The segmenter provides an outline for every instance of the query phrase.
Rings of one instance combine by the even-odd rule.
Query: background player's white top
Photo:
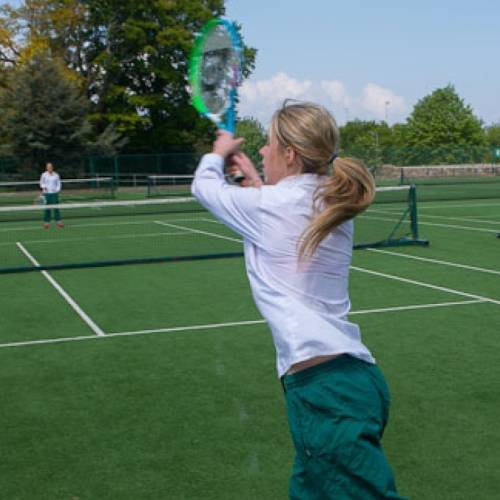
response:
[[[59,193],[61,189],[61,183],[59,175],[55,171],[50,174],[48,172],[44,172],[41,176],[40,181],[40,186],[43,192],[50,193]]]
[[[348,292],[348,276],[352,253],[353,237],[353,222],[349,221],[343,224],[322,242],[311,260],[299,263],[297,257],[298,240],[311,219],[313,194],[318,185],[319,177],[313,173],[286,177],[275,185],[266,185],[259,188],[233,186],[227,183],[223,175],[224,159],[215,153],[204,156],[197,169],[192,186],[193,195],[220,220],[243,236],[246,267],[253,295],[257,306],[271,328],[277,353],[277,370],[280,377],[286,373],[293,364],[321,355],[347,353],[371,363],[375,361],[368,349],[363,345],[358,326],[348,321],[347,317],[350,307]]]

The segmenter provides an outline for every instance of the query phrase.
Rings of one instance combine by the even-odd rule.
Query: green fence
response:
[[[105,175],[111,175],[118,179],[122,176],[129,176],[133,174],[150,175],[193,174],[200,159],[200,154],[196,153],[172,153],[170,154],[146,154],[122,155],[111,157],[93,156],[88,158],[88,175],[91,177]]]
[[[402,148],[375,146],[369,147],[357,147],[347,148],[341,151],[341,154],[358,158],[363,160],[371,169],[376,169],[379,165],[388,164],[398,166],[437,165],[492,163],[496,163],[500,164],[500,146],[468,146],[466,145],[454,146],[445,145],[437,147],[412,147]]]
[[[54,164],[63,177],[82,177],[113,176],[119,183],[126,179],[130,180],[134,176],[145,178],[149,175],[178,175],[193,174],[201,155],[197,153],[136,154],[112,156],[96,156],[78,155],[71,151],[66,160],[56,160]],[[489,163],[500,164],[500,146],[444,146],[426,148],[358,147],[342,150],[340,154],[361,159],[373,170],[384,164],[399,166],[418,165]],[[40,174],[44,167],[44,161],[28,160],[22,158],[21,157],[0,157],[0,181],[32,180]]]
[[[62,160],[54,161],[56,170],[64,177],[96,177],[109,176],[114,177],[118,182],[122,178],[129,178],[134,175],[145,177],[149,175],[184,174],[192,174],[196,168],[201,155],[197,153],[171,153],[167,154],[142,154],[110,156],[80,156],[74,161],[75,155],[71,154],[72,160],[66,161]],[[12,157],[0,157],[0,181],[34,180],[44,170],[44,162],[29,162],[24,158],[10,156]]]
[[[14,157],[0,157],[0,178],[7,180],[15,180],[22,166],[22,162],[20,158]]]

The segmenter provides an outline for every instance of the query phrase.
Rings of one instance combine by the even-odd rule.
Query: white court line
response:
[[[454,267],[491,274],[500,275],[500,271],[484,268],[473,266],[466,265],[442,260],[423,257],[400,253],[391,251],[372,248],[369,248],[368,251],[379,253],[411,259],[443,265]]]
[[[238,326],[247,326],[265,324],[265,319],[254,320],[201,325],[197,325],[133,331],[109,333],[102,337],[95,337],[85,336],[25,341],[0,344],[0,348],[19,347],[35,345],[54,344],[67,342],[91,340],[102,338],[124,337],[190,331],[210,330]],[[350,311],[349,315],[377,314],[378,313],[395,312],[420,309],[457,306],[484,303],[488,301],[481,299],[463,301],[412,305],[354,311]]]
[[[473,300],[438,303],[424,304],[413,305],[405,306],[399,306],[380,309],[363,310],[355,311],[350,312],[349,315],[357,315],[379,313],[392,312],[412,310],[423,309],[428,309],[442,307],[447,307],[461,305],[465,305],[483,303],[487,301],[480,299],[475,299]]]
[[[500,206],[500,202],[484,203],[457,204],[453,204],[447,205],[448,204],[432,205],[427,205],[426,202],[418,202],[418,210],[425,209],[437,209],[458,208],[479,207],[483,207]],[[418,199],[418,193],[417,196]]]
[[[468,216],[460,217],[452,217],[435,215],[419,214],[419,221],[423,217],[428,218],[448,220],[452,220],[470,222],[475,222],[473,223],[479,222],[487,224],[492,224],[500,226],[500,221],[492,220],[488,220],[476,218],[468,218]],[[392,215],[394,215],[398,212],[388,211],[390,210],[371,209],[370,212]]]
[[[236,238],[217,234],[205,231],[194,229],[187,227],[160,221],[153,221],[157,224],[171,227],[184,230],[195,233],[200,234],[206,235],[217,238],[235,242],[243,243],[241,239]]]
[[[209,219],[203,218],[198,220],[205,222],[214,223],[219,225],[223,225],[224,224],[220,221],[216,219]],[[172,221],[175,222],[177,221]]]
[[[500,300],[493,299],[491,298],[469,293],[454,289],[435,285],[394,275],[379,272],[368,269],[355,266],[351,266],[351,269],[373,275],[407,283],[414,285],[446,292],[451,294],[458,295],[491,303],[495,304],[500,305]]]
[[[493,207],[500,206],[500,202],[484,203],[479,203],[457,204],[450,204],[448,205],[443,203],[438,205],[426,204],[429,202],[421,201],[417,201],[419,211],[423,209],[439,209],[458,208],[481,207]],[[389,210],[393,210],[397,213],[400,209],[407,206],[407,204],[398,204],[398,206],[393,209],[386,209]]]
[[[481,219],[477,218],[473,219],[474,218],[468,218],[468,216],[462,217],[453,217],[433,215],[421,214],[420,213],[419,218],[423,217],[436,219],[453,220],[467,222],[471,222],[475,223],[478,222],[486,224],[492,224],[496,225],[500,227],[500,221],[492,220]]]
[[[417,225],[424,225],[431,226],[448,228],[453,229],[467,230],[474,231],[492,233],[497,233],[498,230],[482,228],[477,228],[466,226],[462,226],[447,224],[436,223],[424,222],[419,220]],[[393,222],[397,222],[401,219],[397,218],[392,219],[380,217],[373,217],[368,215],[364,215],[363,219],[373,220],[377,220]]]
[[[124,225],[142,225],[154,223],[154,221],[150,219],[151,220],[141,221],[118,222],[112,223],[92,223],[78,224],[66,223],[65,230],[76,228],[97,227],[111,227]],[[7,228],[0,228],[0,232],[19,231],[27,231],[38,230],[42,228],[41,224],[36,226],[26,226]],[[204,221],[208,222],[208,219],[196,218],[190,218],[188,219],[172,219],[171,223],[172,222],[195,222]]]
[[[500,214],[488,214],[488,220],[496,222],[500,222]],[[478,218],[482,217],[482,215],[467,215],[465,216],[471,219],[471,220],[475,220]],[[494,218],[498,218],[499,219],[498,221]],[[496,220],[493,220],[494,219]]]
[[[46,271],[41,271],[42,274],[52,285],[66,301],[80,317],[92,330],[97,336],[105,336],[105,334],[101,328],[88,316],[72,298],[50,274]],[[35,266],[40,267],[38,262],[27,250],[20,242],[16,242],[16,244],[23,253]]]
[[[76,238],[48,239],[34,240],[22,240],[25,244],[30,243],[38,244],[51,243],[83,242],[88,241],[100,241],[108,239],[122,239],[156,237],[163,236],[186,235],[190,235],[191,233],[184,231],[180,232],[168,232],[152,233],[136,234],[138,233],[123,235],[101,236],[94,237]],[[0,246],[7,246],[12,245],[12,242],[1,242]]]

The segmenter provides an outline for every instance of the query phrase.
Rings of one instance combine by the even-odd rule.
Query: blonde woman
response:
[[[358,326],[347,319],[350,307],[348,284],[353,242],[353,218],[371,204],[374,194],[374,180],[362,163],[353,159],[337,157],[340,136],[334,119],[323,107],[308,103],[286,103],[273,116],[267,144],[261,149],[265,178],[264,183],[251,162],[239,149],[243,141],[225,132],[219,132],[212,153],[204,156],[198,167],[192,187],[193,195],[219,219],[243,237],[247,273],[255,301],[272,332],[277,354],[277,370],[284,389],[290,429],[296,453],[289,489],[291,499],[329,499],[342,500],[399,499],[390,467],[381,447],[380,441],[388,419],[389,393],[383,376],[370,352],[362,342]],[[245,175],[244,187],[229,185],[224,178],[225,161]]]

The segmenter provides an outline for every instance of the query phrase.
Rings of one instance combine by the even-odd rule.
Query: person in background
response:
[[[41,176],[40,181],[40,186],[47,205],[59,204],[59,193],[61,190],[61,182],[59,174],[55,171],[52,163],[48,162],[46,165],[45,170]],[[57,227],[62,228],[63,226],[59,209],[46,209],[44,212],[44,220],[43,227],[48,230],[52,216],[52,212],[54,212],[54,217]]]

